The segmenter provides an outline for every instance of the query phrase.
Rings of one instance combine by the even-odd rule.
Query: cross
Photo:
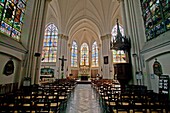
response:
[[[84,67],[86,64],[86,56],[84,56]]]
[[[63,61],[61,63],[61,71],[65,70],[63,69],[64,65],[64,61],[67,61],[67,59],[64,59],[64,54],[61,59],[60,57],[59,60]]]

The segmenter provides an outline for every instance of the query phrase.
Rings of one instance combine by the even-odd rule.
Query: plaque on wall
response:
[[[14,69],[14,63],[11,58],[5,65],[3,73],[4,74],[7,76],[11,75],[12,73],[13,75]]]
[[[108,64],[108,56],[104,56],[104,64]]]
[[[162,94],[168,94],[169,96],[169,76],[167,75],[163,75],[159,76],[159,93]]]

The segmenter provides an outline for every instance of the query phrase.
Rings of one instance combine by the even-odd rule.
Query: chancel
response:
[[[170,0],[0,0],[0,78],[0,112],[9,113],[21,112],[24,113],[28,112],[51,113],[99,113],[133,113],[137,112],[144,113],[166,113],[170,112],[170,87],[169,89],[170,65],[170,17],[169,13],[170,5]]]

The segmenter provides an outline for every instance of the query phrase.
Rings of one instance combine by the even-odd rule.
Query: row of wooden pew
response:
[[[168,95],[164,94],[159,94],[155,93],[151,90],[147,90],[147,88],[146,86],[136,85],[126,85],[124,89],[121,89],[120,85],[117,83],[112,82],[104,80],[101,80],[97,81],[92,81],[92,86],[96,91],[97,95],[98,93],[99,101],[105,112],[110,113],[118,113],[122,112],[129,113],[136,113],[134,112],[143,113],[169,113],[170,107],[170,102],[168,98]]]
[[[64,79],[59,79],[61,80],[57,80],[55,83],[51,83],[40,85],[34,85],[27,87],[23,87],[17,91],[12,93],[5,94],[0,96],[0,112],[10,113],[27,113],[25,112],[33,113],[37,113],[35,112],[42,113],[46,113],[44,112],[51,113],[58,113],[62,110],[66,108],[68,99],[69,99],[71,93],[74,89],[76,86],[76,81]]]

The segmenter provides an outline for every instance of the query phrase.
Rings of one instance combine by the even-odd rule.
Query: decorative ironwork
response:
[[[113,40],[111,40],[110,47],[110,49],[118,50],[122,50],[127,51],[130,49],[130,41],[127,37],[126,39],[126,35],[125,37],[123,36],[122,35],[120,31],[118,20],[117,18],[117,34],[114,38],[113,36]]]

